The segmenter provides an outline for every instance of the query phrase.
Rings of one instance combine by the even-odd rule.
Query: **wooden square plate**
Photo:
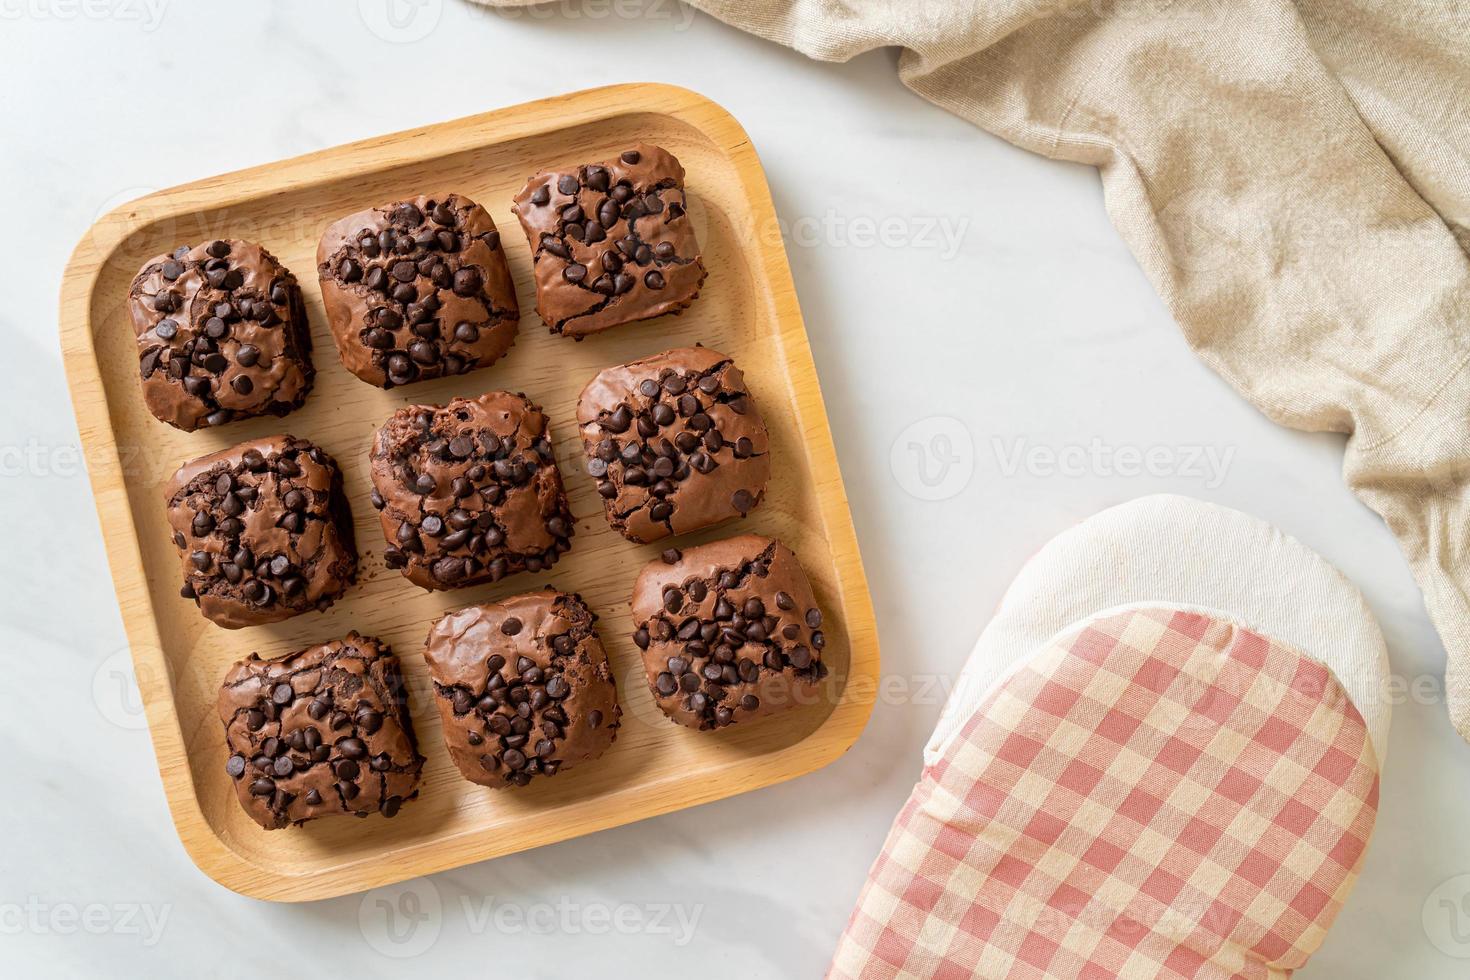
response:
[[[65,362],[123,618],[173,819],[187,851],[204,871],[238,893],[273,900],[307,900],[339,895],[502,855],[760,788],[816,770],[849,748],[867,721],[875,695],[879,658],[872,609],[817,378],[763,171],[743,128],[720,107],[693,93],[669,86],[636,84],[586,91],[344,146],[150,195],[103,216],[79,244],[64,276],[60,307]],[[689,731],[666,720],[653,703],[630,634],[629,596],[637,571],[671,542],[633,546],[610,529],[582,460],[574,399],[599,369],[696,341],[731,355],[742,368],[770,429],[774,473],[765,501],[745,520],[675,540],[685,546],[749,530],[777,537],[797,551],[826,613],[830,678],[822,702],[713,733]],[[370,505],[366,454],[375,427],[397,408],[497,389],[524,391],[546,408],[577,523],[572,549],[549,573],[516,575],[496,584],[427,594],[384,565],[378,516]],[[227,665],[252,650],[273,658],[353,630],[387,639],[403,661],[425,766],[421,795],[395,818],[329,819],[268,833],[245,817],[224,770],[226,753],[214,702]],[[500,228],[525,314],[515,348],[489,369],[382,392],[343,369],[326,325],[314,264],[318,236],[337,217],[403,197],[460,190],[487,208]],[[459,777],[444,748],[422,652],[429,624],[447,610],[549,585],[582,594],[596,613],[626,714],[616,745],[601,759],[515,791],[486,790]],[[241,441],[282,432],[310,438],[341,462],[362,558],[358,583],[328,611],[234,632],[215,627],[179,594],[180,571],[166,523],[160,488],[180,463]],[[221,237],[255,240],[272,252],[301,279],[313,333],[317,382],[304,406],[283,419],[261,418],[186,434],[153,419],[140,398],[135,340],[124,306],[130,281],[145,259],[181,244]],[[550,335],[534,312],[530,252],[508,206],[527,176],[541,168],[606,159],[637,140],[663,145],[685,165],[690,209],[710,272],[701,297],[682,315],[627,325],[579,343]]]

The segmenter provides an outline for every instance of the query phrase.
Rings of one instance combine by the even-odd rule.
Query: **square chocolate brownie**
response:
[[[582,390],[577,414],[590,474],[595,478],[609,524],[631,541],[647,543],[672,534],[681,534],[748,514],[761,500],[770,474],[768,431],[745,385],[742,373],[728,356],[704,347],[677,349],[602,371]]]
[[[526,785],[535,775],[548,776],[599,757],[615,740],[621,716],[612,672],[594,626],[595,617],[579,597],[546,589],[488,604],[473,606],[446,614],[430,630],[426,653],[450,756],[467,780],[497,788]]]
[[[183,247],[147,261],[130,285],[128,305],[138,345],[144,403],[157,418],[187,432],[261,414],[282,416],[302,404],[313,384],[310,331],[296,278],[267,251],[253,242],[230,239]]]
[[[349,215],[330,226],[321,239],[317,253],[318,272],[329,323],[345,367],[362,380],[386,388],[422,380],[461,374],[494,363],[512,347],[518,327],[519,307],[495,222],[481,206],[461,194],[422,196]]]
[[[404,801],[416,798],[424,758],[418,753],[399,665],[386,643],[352,632],[345,639],[314,646],[277,660],[264,660],[254,653],[234,665],[225,678],[218,697],[218,712],[224,726],[227,748],[226,771],[246,812],[265,829],[277,829],[325,816],[348,814],[364,817],[376,812],[392,818]]]
[[[370,455],[374,507],[379,510],[387,543],[385,562],[425,589],[445,589],[500,579],[515,572],[545,570],[569,549],[574,523],[554,457],[546,415],[523,395],[499,391],[472,398],[456,398],[444,407],[421,405],[405,407],[390,417],[376,433]]]
[[[656,703],[672,720],[689,727],[709,730],[819,700],[821,682],[829,673],[821,655],[826,643],[822,616],[805,573],[792,552],[778,541],[755,535],[742,535],[680,552],[672,548],[646,566],[637,579],[631,603],[635,643],[642,651],[645,670]]]
[[[278,621],[308,611],[326,609],[355,580],[356,564],[351,518],[343,493],[340,473],[332,456],[308,441],[285,435],[248,441],[181,466],[164,489],[168,518],[184,572],[183,597],[195,600],[204,616],[219,625],[230,629]]]
[[[552,332],[578,339],[626,323],[681,311],[696,299],[706,274],[686,205],[683,168],[674,156],[659,147],[642,144],[626,149],[614,159],[561,170],[543,171],[531,176],[513,206],[533,251],[538,313]]]

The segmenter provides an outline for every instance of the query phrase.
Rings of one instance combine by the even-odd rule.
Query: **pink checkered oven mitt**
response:
[[[886,840],[837,949],[830,978],[1080,978],[1283,978],[1302,965],[1319,945],[1355,880],[1377,814],[1378,766],[1362,716],[1328,668],[1298,652],[1219,616],[1164,607],[1108,613],[1064,632],[997,684],[936,763],[928,766]]]

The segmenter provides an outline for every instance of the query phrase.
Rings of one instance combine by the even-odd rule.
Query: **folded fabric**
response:
[[[1111,219],[1201,358],[1274,421],[1294,428],[1348,435],[1344,474],[1353,491],[1383,517],[1409,561],[1448,654],[1446,682],[1451,719],[1470,740],[1470,401],[1470,258],[1470,103],[1461,96],[1470,70],[1470,16],[1464,3],[1404,4],[1394,0],[1166,0],[1156,3],[1099,3],[1094,0],[1014,0],[1004,3],[921,0],[688,0],[694,6],[728,23],[823,60],[844,61],[877,48],[898,47],[898,74],[917,94],[1034,153],[1098,166]],[[501,6],[526,6],[538,0],[481,0]]]
[[[1355,882],[1376,816],[1380,762],[1374,745],[1388,736],[1388,707],[1380,698],[1365,715],[1354,692],[1382,690],[1370,679],[1341,683],[1335,669],[1382,675],[1382,638],[1350,583],[1299,544],[1246,515],[1180,498],[1155,496],[1107,511],[1059,537],[1027,564],[984,634],[928,748],[923,776],[893,825],[833,957],[832,978],[948,977],[1023,978],[1281,978],[1302,965],[1321,942]],[[1014,657],[1028,636],[1073,613],[1076,619]],[[1317,621],[1286,609],[1318,604],[1345,620]],[[1199,599],[1247,607],[1247,617],[1197,604]],[[1164,599],[1136,601],[1152,580]]]

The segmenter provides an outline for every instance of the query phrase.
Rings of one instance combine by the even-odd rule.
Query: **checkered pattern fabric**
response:
[[[1328,668],[1263,636],[1209,615],[1145,608],[1102,618],[1065,633],[996,687],[936,765],[928,768],[892,827],[840,942],[828,976],[842,980],[889,978],[1079,978],[1284,978],[1318,947],[1355,880],[1376,817],[1378,766],[1361,717]]]

